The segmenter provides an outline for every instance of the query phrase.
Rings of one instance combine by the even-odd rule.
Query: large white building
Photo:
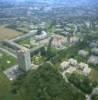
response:
[[[43,31],[38,35],[35,35],[35,39],[38,40],[42,40],[48,37],[48,36],[47,32]]]

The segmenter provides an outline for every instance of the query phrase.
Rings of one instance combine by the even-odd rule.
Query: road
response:
[[[10,40],[12,42],[18,42],[30,37],[32,37],[36,34],[37,30],[32,30],[34,31],[31,31],[28,33],[24,35],[22,35]]]
[[[6,53],[14,57],[15,58],[16,58],[18,57],[14,54],[3,48],[0,48],[1,51]]]

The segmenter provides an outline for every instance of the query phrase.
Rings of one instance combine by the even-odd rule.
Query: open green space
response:
[[[0,26],[0,40],[3,40],[8,39],[6,40],[14,38],[20,35],[22,35],[22,32],[19,32],[13,29],[10,29],[3,26]]]
[[[21,45],[27,44],[30,44],[30,39],[26,39],[21,41],[18,43]]]
[[[30,39],[31,38],[26,38],[28,39],[25,39],[17,43],[27,48],[31,48],[36,47],[35,40],[33,44],[33,40],[31,44]]]
[[[3,71],[8,68],[11,67],[17,63],[16,59],[9,55],[5,53],[0,51],[0,71]]]
[[[90,79],[98,82],[98,70],[94,69],[92,69],[91,74],[90,72],[89,77]]]
[[[11,100],[7,98],[11,95],[10,94],[11,84],[9,80],[7,78],[3,73],[4,72],[0,73],[0,100]]]
[[[16,81],[13,85],[13,90],[12,90],[15,95],[17,95],[18,100],[86,100],[84,94],[77,90],[76,88],[65,82],[61,75],[58,72],[58,71],[53,68],[54,67],[49,64],[50,63],[46,63],[42,65],[41,65],[38,70],[29,72],[26,76],[22,77],[22,80],[16,80]]]
[[[24,33],[24,34],[29,32],[29,27],[28,29],[25,25],[23,26],[14,24],[10,24],[5,27],[11,29],[12,29],[22,33]]]
[[[78,89],[74,87],[64,81],[62,77],[58,72],[58,71],[54,69],[55,68],[48,63],[44,63],[46,64],[41,65],[38,70],[32,71],[31,71],[25,75],[20,77],[20,78],[14,81],[15,82],[10,82],[5,76],[2,72],[0,75],[0,100],[75,100],[73,99],[78,100],[86,100],[84,94],[77,90]]]
[[[51,34],[53,34],[55,31],[56,30],[55,26],[52,26],[48,27],[47,31]]]

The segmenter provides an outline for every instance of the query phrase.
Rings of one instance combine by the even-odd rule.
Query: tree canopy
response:
[[[18,97],[22,98],[19,100],[85,100],[85,98],[84,94],[79,92],[76,88],[71,86],[70,84],[66,83],[62,77],[55,68],[50,65],[52,64],[46,63],[44,65],[40,66],[38,70],[29,72],[28,75],[26,75],[22,81],[23,82],[19,82],[17,83],[21,83],[20,89],[18,89],[18,94],[17,92]],[[20,81],[22,80],[17,80]]]

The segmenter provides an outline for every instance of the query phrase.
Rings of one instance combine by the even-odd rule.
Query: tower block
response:
[[[31,63],[30,50],[26,48],[23,48],[17,51],[17,56],[19,67],[20,69],[27,72],[28,71],[32,68]]]

